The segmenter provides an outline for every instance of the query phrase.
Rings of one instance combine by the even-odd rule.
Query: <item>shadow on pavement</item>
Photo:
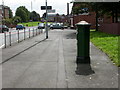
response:
[[[66,39],[76,39],[76,33],[74,32],[72,33],[70,33],[65,36]]]
[[[1,64],[0,62],[0,65],[4,63],[15,57],[28,50],[32,48],[38,44],[46,40],[46,38],[40,41],[36,41],[36,43],[30,46],[22,51],[19,52],[7,59],[3,61],[2,62]]]
[[[77,64],[77,67],[75,73],[78,75],[83,75],[87,76],[88,75],[95,74],[95,73],[92,69],[90,64]]]

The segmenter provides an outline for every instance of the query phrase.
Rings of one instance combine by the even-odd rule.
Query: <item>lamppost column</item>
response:
[[[48,39],[48,33],[47,22],[48,17],[47,8],[47,0],[46,1],[46,39]]]

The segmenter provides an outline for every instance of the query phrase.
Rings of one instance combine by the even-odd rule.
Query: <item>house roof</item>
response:
[[[9,7],[4,5],[0,5],[0,9],[2,9],[2,7],[7,8],[5,9],[9,9]]]

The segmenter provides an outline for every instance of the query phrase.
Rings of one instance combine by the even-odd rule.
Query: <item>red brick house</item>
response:
[[[95,28],[96,24],[96,13],[92,11],[91,10],[88,6],[89,10],[88,8],[89,12],[87,13],[80,14],[76,15],[74,13],[72,19],[73,17],[73,26],[75,26],[75,24],[81,21],[83,21],[83,20],[88,22],[91,23],[92,27],[91,25],[91,28]],[[103,17],[98,18],[98,23],[112,23],[112,18],[111,17],[109,18],[105,16]],[[73,8],[76,7],[80,6],[82,4],[78,3],[73,3]]]
[[[0,15],[4,16],[3,17],[3,19],[9,18],[9,12],[10,8],[6,6],[2,5],[0,5]]]
[[[63,13],[63,15],[59,15],[57,12],[57,14],[53,13],[54,14],[48,14],[48,21],[51,22],[58,22],[62,23],[67,22],[67,15],[66,17]]]
[[[119,24],[120,20],[120,18],[118,18],[119,20],[118,19],[119,22],[117,23],[112,23],[112,17],[109,17],[104,15],[104,16],[99,17],[98,19],[99,29],[100,31],[112,34],[120,35],[120,22]],[[96,28],[96,13],[92,11],[91,10],[88,6],[89,10],[88,8],[89,12],[88,13],[78,14],[73,14],[70,20],[71,20],[71,26],[74,26],[75,28],[75,24],[81,21],[83,21],[83,20],[88,22],[91,23],[91,28],[93,28],[91,29]],[[72,11],[73,9],[73,8],[78,7],[82,4],[80,3],[73,3],[73,4]]]

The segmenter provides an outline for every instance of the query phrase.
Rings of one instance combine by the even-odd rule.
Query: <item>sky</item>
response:
[[[45,11],[46,10],[41,10],[40,8],[41,6],[45,6],[45,2],[46,0],[3,0],[4,1],[4,5],[9,6],[13,12],[13,15],[15,15],[15,13],[16,9],[20,6],[25,6],[30,12],[31,10],[31,5],[32,7],[32,12],[33,10],[40,14],[41,17],[42,15]],[[67,14],[67,3],[69,3],[73,0],[47,0],[47,3],[48,1],[48,6],[52,6],[53,7],[51,8],[56,10],[56,13],[63,14]],[[72,5],[71,3],[69,9],[70,7],[70,11],[68,12],[71,12]],[[2,0],[1,0],[0,1],[0,6],[2,4]],[[32,1],[32,6],[31,4]]]

